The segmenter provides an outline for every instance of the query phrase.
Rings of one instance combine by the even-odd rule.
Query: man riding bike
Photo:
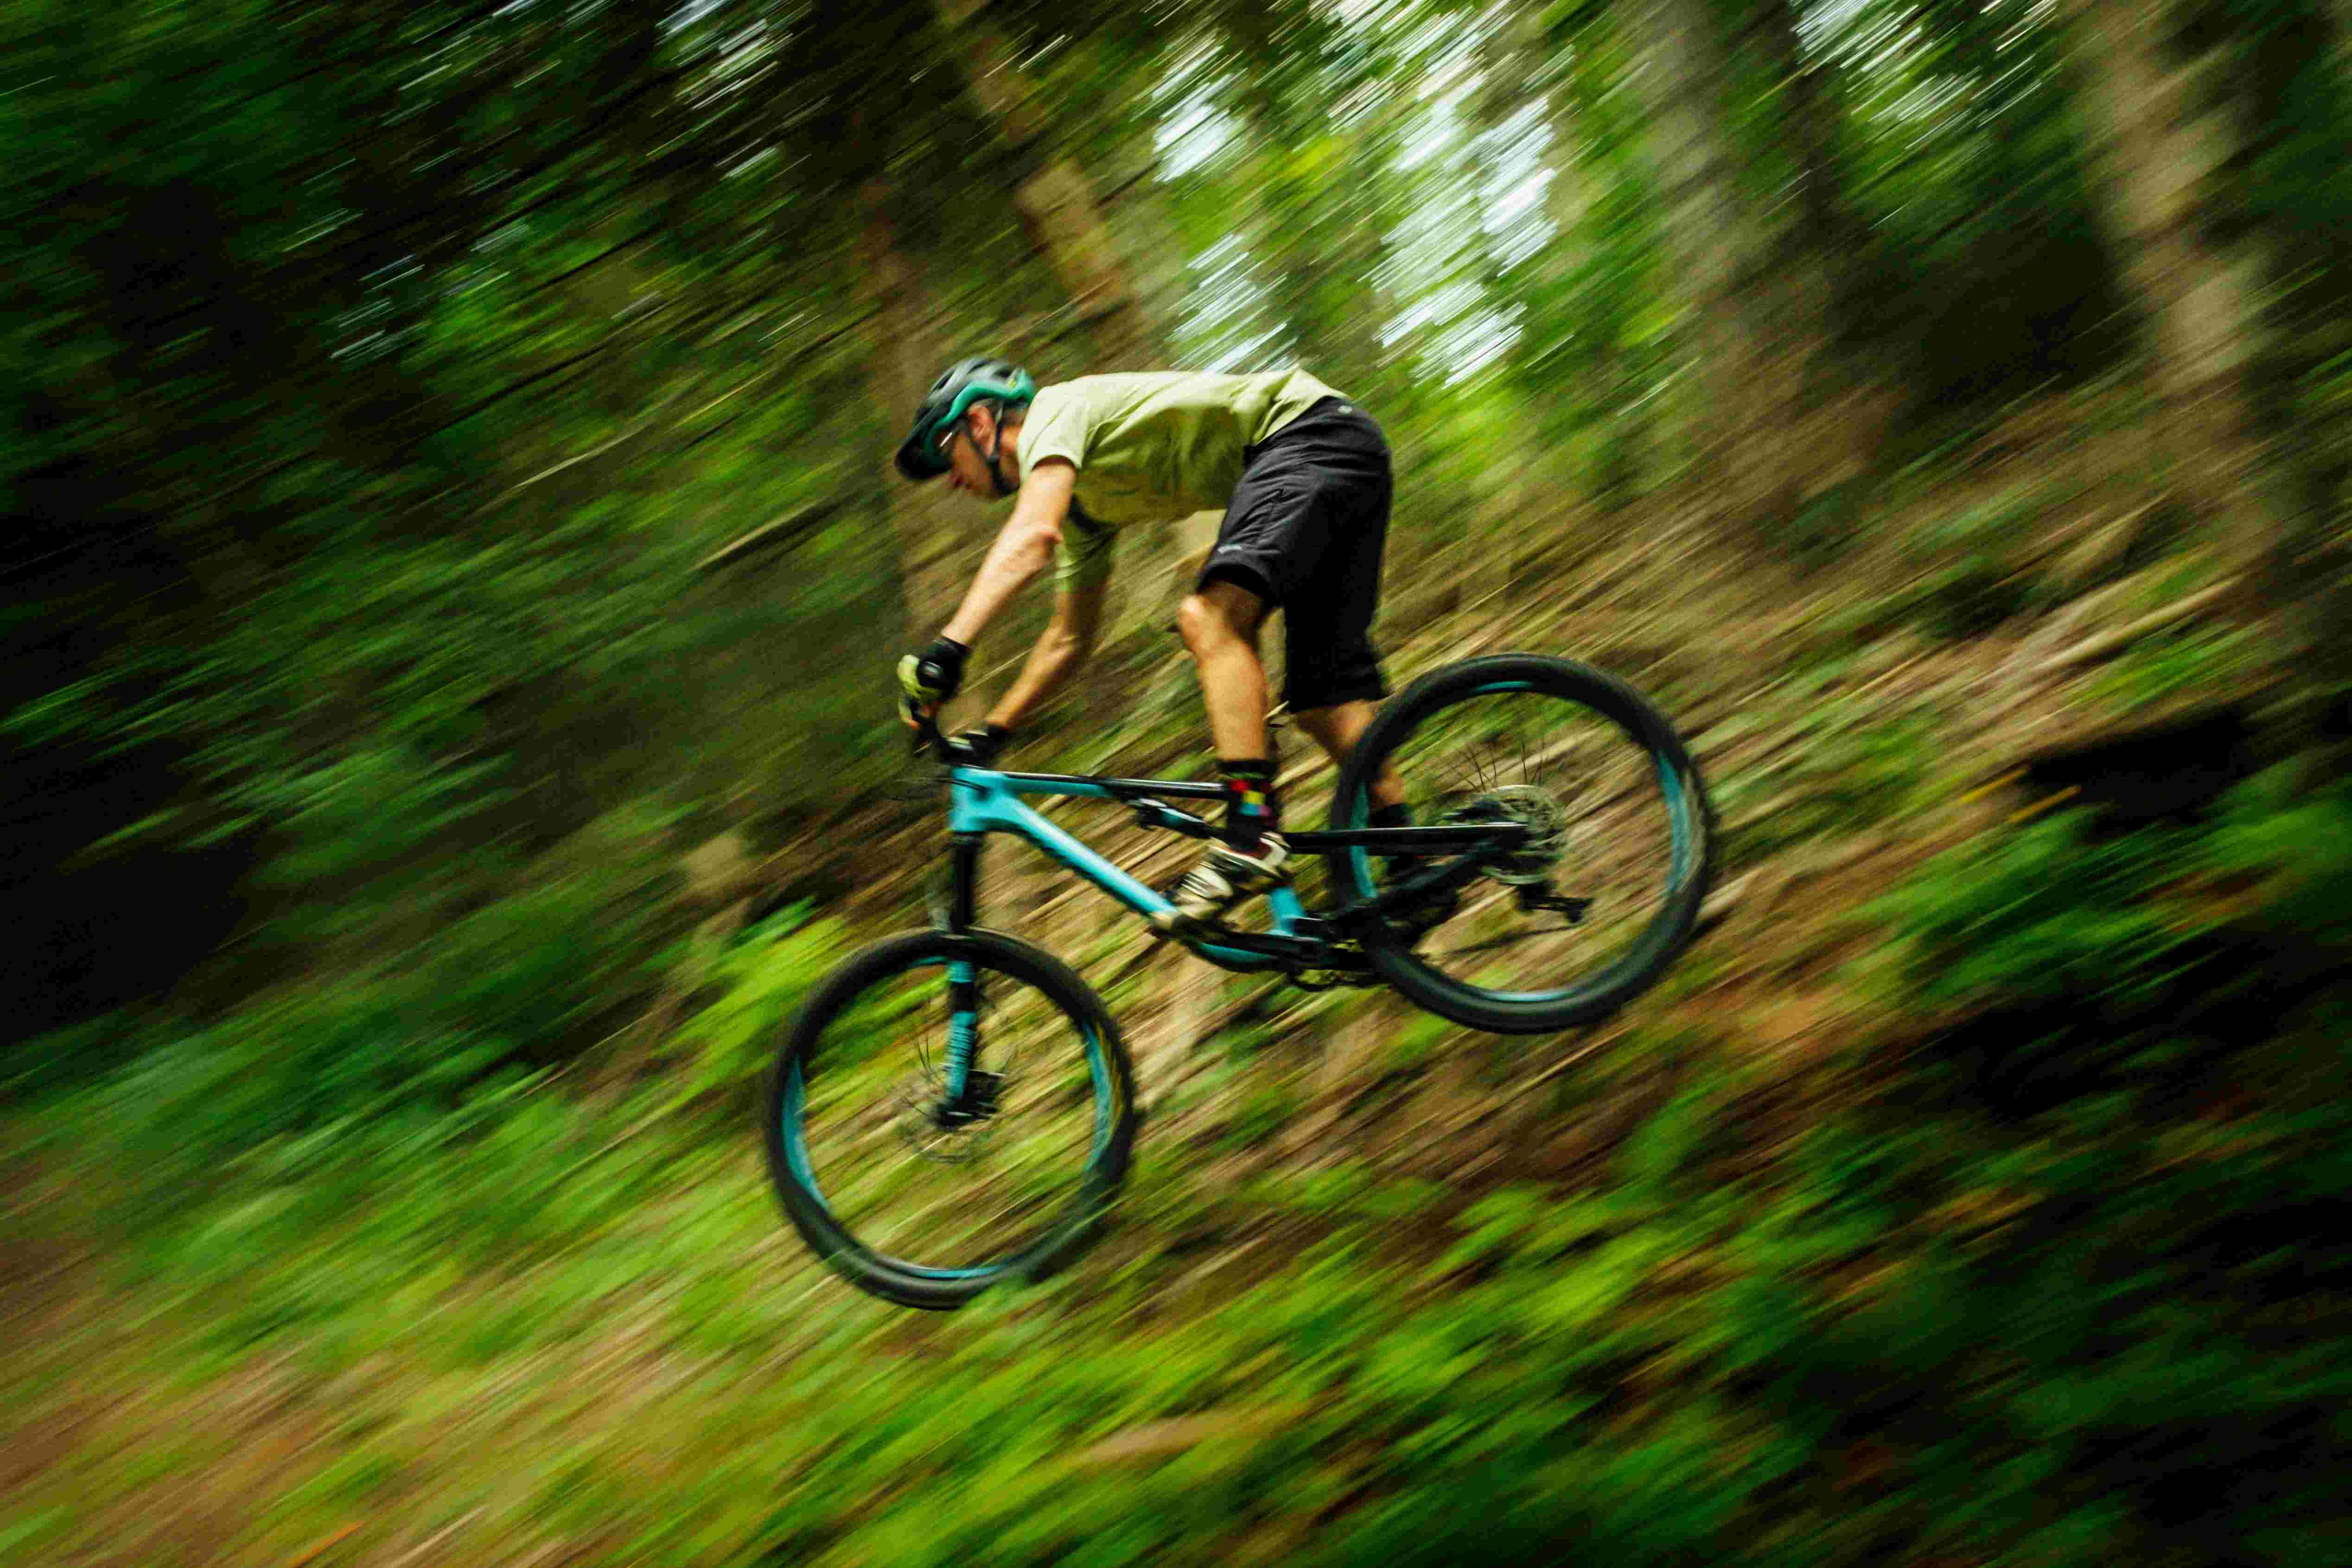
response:
[[[1380,426],[1345,397],[1301,370],[1243,375],[1178,373],[1097,374],[1042,387],[1012,363],[984,357],[958,361],[930,386],[895,458],[899,473],[919,483],[947,475],[951,489],[1015,504],[957,611],[931,645],[899,660],[899,683],[910,705],[926,714],[958,693],[970,648],[1011,597],[1059,552],[1055,614],[1014,682],[979,727],[949,742],[958,762],[989,766],[1028,714],[1091,653],[1100,624],[1116,527],[1220,508],[1225,513],[1214,545],[1176,617],[1197,668],[1226,803],[1223,837],[1175,888],[1162,931],[1189,938],[1214,929],[1235,902],[1283,882],[1290,874],[1267,739],[1268,698],[1257,636],[1270,608],[1286,611],[1286,701],[1296,721],[1336,763],[1344,765],[1388,689],[1368,631],[1377,605],[1392,485],[1390,452]],[[1401,783],[1390,770],[1372,785],[1370,826],[1409,826]]]

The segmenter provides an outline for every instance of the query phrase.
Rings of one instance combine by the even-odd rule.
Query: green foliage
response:
[[[1727,1365],[1826,1460],[1840,1453],[1883,1456],[1862,1497],[1900,1500],[1930,1539],[1948,1529],[2019,1554],[2056,1552],[2060,1561],[2115,1561],[2155,1550],[2186,1526],[2194,1478],[2264,1477],[2258,1493],[2224,1479],[2192,1506],[2205,1521],[2261,1516],[2281,1532],[2256,1560],[2289,1562],[2345,1529],[2327,1412],[2345,1386],[2339,1339],[2351,1323],[2342,1249],[2309,1227],[2346,1196],[2342,1162],[2318,1153],[2335,1134],[2308,1121],[2291,1137],[2248,1126],[2189,1160],[2166,1156],[2143,1112],[2105,1124],[2080,1118],[1991,1141],[1962,1121],[1908,1130],[1884,1116],[1840,1129],[1811,1163],[1822,1204],[1773,1215],[1759,1272],[1726,1295],[1713,1335]],[[1865,1279],[1832,1299],[1818,1271],[1868,1247],[1881,1258]],[[2288,1298],[2304,1331],[2284,1343],[2276,1337]],[[1851,1476],[1836,1485],[1851,1507]]]
[[[2209,912],[2246,921],[2267,938],[2326,950],[2352,945],[2352,785],[2338,782],[2315,790],[2304,788],[2294,764],[2284,764],[2233,790],[2221,817],[2201,847],[2200,870],[2218,888],[2242,900]]]
[[[590,1047],[651,982],[643,959],[660,905],[648,885],[625,864],[520,891],[457,919],[394,962],[328,986],[294,988],[145,1054],[105,1092],[126,1141],[158,1186],[247,1166],[290,1177],[342,1159],[350,1149],[459,1140],[499,1120],[499,1107],[551,1067]]]
[[[18,1100],[36,1103],[47,1093],[115,1070],[154,1043],[146,1022],[131,1012],[115,1012],[14,1044],[0,1059],[0,1102]]]
[[[142,1284],[197,1287],[208,1307],[194,1364],[223,1375],[257,1353],[334,1370],[387,1357],[435,1380],[512,1380],[551,1359],[657,1341],[700,1368],[671,1401],[633,1394],[625,1441],[562,1405],[499,1443],[560,1439],[564,1454],[528,1516],[727,1562],[854,1555],[922,1564],[1233,1555],[1249,1542],[1313,1563],[1459,1562],[1501,1542],[1515,1559],[1585,1547],[1633,1563],[1865,1563],[1961,1552],[2083,1564],[2219,1552],[2279,1564],[2327,1560],[2345,1538],[2339,1427],[2352,1310],[2352,1120],[2336,1089],[2346,1068],[2347,792],[2297,793],[2284,771],[2251,782],[2205,826],[2088,842],[2067,822],[1934,865],[1893,900],[1919,1006],[2014,1008],[2058,984],[2031,972],[2036,944],[2059,952],[2077,991],[2126,999],[2172,961],[2121,914],[2152,903],[2202,931],[2259,933],[2252,952],[2306,948],[2305,994],[2230,1055],[2267,1093],[2260,1109],[2219,1121],[2201,1112],[2210,1049],[2172,1058],[2139,1001],[2099,1026],[2136,1042],[2125,1089],[2092,1089],[2005,1122],[1913,1089],[1930,1064],[1894,1062],[1884,1089],[1826,1106],[1767,1162],[1737,1134],[1747,1108],[1726,1078],[1703,1072],[1649,1114],[1597,1186],[1508,1181],[1462,1205],[1458,1181],[1399,1181],[1372,1154],[1201,1193],[1183,1171],[1149,1161],[1110,1239],[1066,1279],[991,1300],[941,1333],[846,1293],[786,1244],[781,1281],[775,1220],[746,1150],[705,1151],[662,1091],[599,1111],[521,1086],[459,1136],[346,1137],[333,1161],[247,1160],[216,1198],[149,1210]],[[720,960],[729,988],[703,1048],[720,1057],[814,956],[821,928],[794,910]],[[325,1458],[289,1507],[323,1513],[425,1479],[423,1456],[368,1439]],[[723,1475],[785,1441],[797,1458],[792,1488],[727,1486]],[[132,1135],[112,1099],[90,1100],[78,1137],[111,1150]],[[659,1440],[711,1462],[633,1471],[631,1445]],[[2005,966],[1942,978],[1980,952]],[[2284,997],[2277,967],[2249,980]]]
[[[2200,931],[2155,899],[2157,888],[2182,872],[2190,840],[2182,835],[2150,832],[2091,843],[2081,814],[2068,814],[1987,845],[1972,844],[1950,852],[1871,910],[1895,921],[1902,934],[1907,983],[1931,1006],[1949,1008],[2076,1000],[2126,1014],[2141,1012],[2159,998]],[[2066,866],[2066,876],[2053,876],[2053,865]]]
[[[1662,1204],[1669,1202],[1677,1194],[1688,1168],[1696,1163],[1705,1146],[1712,1117],[1719,1107],[1719,1096],[1710,1085],[1694,1083],[1681,1089],[1636,1130],[1618,1156],[1615,1175],[1622,1185],[1635,1197]]]
[[[1248,1084],[1223,1131],[1223,1141],[1235,1152],[1247,1152],[1264,1147],[1297,1121],[1306,1104],[1295,1085],[1276,1078],[1265,1077]]]
[[[779,910],[735,938],[711,966],[708,983],[719,994],[678,1029],[669,1047],[681,1059],[675,1083],[677,1095],[687,1097],[742,1088],[755,1080],[777,1050],[791,1012],[844,955],[844,931],[838,920],[812,920],[810,906],[803,901]],[[857,1032],[843,1029],[834,1040],[843,1060],[857,1059]],[[865,1033],[880,1039],[897,1020],[887,1016],[875,1017]]]
[[[1537,603],[1565,538],[1559,487],[1622,508],[1675,478],[1692,298],[1661,250],[1649,111],[1613,17],[1591,6],[994,7],[952,36],[930,6],[202,8],[34,1],[12,11],[0,123],[22,190],[0,366],[0,444],[35,584],[0,630],[42,659],[5,698],[10,745],[156,762],[163,784],[50,855],[61,865],[255,839],[231,1006],[97,1020],[10,1053],[9,1088],[49,1097],[35,1131],[104,1221],[93,1332],[70,1342],[71,1431],[110,1417],[83,1353],[140,1387],[235,1388],[242,1447],[257,1385],[301,1412],[305,1453],[270,1472],[289,1561],[359,1514],[498,1515],[489,1544],[436,1534],[445,1553],[688,1562],[2066,1563],[2341,1560],[2352,1129],[2343,1114],[2352,805],[2266,776],[2206,825],[2100,840],[2069,819],[1962,849],[1890,897],[1892,1007],[1938,1032],[1762,1140],[1748,1085],[1694,1082],[1649,1112],[1595,1184],[1551,1186],[1535,1114],[1481,1158],[1424,1174],[1422,1064],[1459,1033],[1424,1017],[1397,1031],[1386,1095],[1307,1171],[1256,1155],[1305,1109],[1271,1026],[1239,1027],[1168,1111],[1214,1110],[1197,1146],[1147,1153],[1121,1225],[1077,1269],[942,1325],[894,1315],[827,1280],[782,1232],[744,1140],[674,1111],[686,1095],[735,1100],[847,933],[806,906],[714,952],[684,942],[666,891],[680,834],[833,816],[897,761],[872,650],[899,630],[906,598],[866,457],[885,448],[873,389],[903,357],[862,321],[887,271],[930,333],[1011,343],[1056,374],[1099,367],[1103,344],[1007,199],[1043,145],[1077,159],[1183,363],[1317,369],[1381,416],[1405,476],[1390,576],[1413,593],[1474,562]],[[1805,14],[1801,58],[1771,63],[1723,7],[1738,188],[1836,225],[1834,335],[1907,401],[1922,488],[2019,400],[2124,363],[2132,304],[2105,245],[2063,30],[2040,10],[1870,3]],[[2322,458],[2343,458],[2344,89],[2305,5],[2219,9],[2273,120],[2231,187],[2308,282],[2275,303]],[[1942,718],[1839,697],[1850,663],[1811,669],[1755,721],[1791,742],[1722,791],[1744,857],[1907,816],[1937,788]],[[2012,562],[2054,498],[2021,489],[1898,543],[1913,581],[1817,637],[1976,636],[2031,606]],[[0,1522],[0,1554],[103,1555],[86,1503],[212,1457],[190,1430],[37,1473]],[[1129,729],[1087,742],[1169,757],[1198,749],[1194,686],[1151,615],[1113,646]],[[695,1005],[658,1079],[630,1100],[562,1077],[662,985]],[[1780,542],[1811,572],[1856,561],[1895,484],[1864,474],[1814,497]],[[2135,705],[2213,680],[2245,649],[2192,631],[2126,653],[2098,695]],[[980,44],[1003,44],[1057,113],[1034,139],[956,83]],[[1552,1082],[1561,1122],[1635,1094],[1648,1051]],[[1748,963],[1721,948],[1688,958],[1653,1000],[1679,1016]],[[833,509],[787,549],[704,573],[717,549],[816,502]],[[1253,1176],[1215,1191],[1183,1162],[1238,1152]],[[1792,137],[1805,90],[1832,105],[1820,147]],[[881,1046],[904,1021],[884,1005],[838,1042]]]
[[[23,851],[37,872],[104,863],[172,876],[209,845],[253,846],[258,867],[215,856],[204,895],[243,896],[249,913],[226,994],[299,965],[366,970],[512,887],[534,853],[623,806],[733,814],[747,796],[802,809],[879,775],[887,751],[866,682],[843,660],[776,658],[778,648],[840,646],[896,593],[890,562],[841,496],[827,441],[808,439],[859,363],[771,351],[782,318],[847,286],[796,263],[782,294],[741,271],[747,206],[709,157],[677,156],[646,178],[650,145],[720,130],[684,99],[728,24],[412,5],[329,22],[257,7],[101,8],[112,22],[36,3],[5,24],[26,50],[0,103],[27,223],[10,228],[22,328],[0,336],[0,425],[20,567],[38,594],[7,631],[41,656],[0,698],[0,754],[83,756],[110,790]],[[713,580],[695,565],[725,542],[819,500],[835,504],[798,542],[791,594],[771,574],[782,551]],[[62,921],[56,974],[105,960]]]
[[[2011,28],[1990,10],[1944,5],[1923,12],[1876,1],[1842,15],[1820,40],[1846,93],[1836,153],[1869,244],[1849,260],[1844,307],[1851,332],[1904,364],[1900,385],[1911,395],[1906,443],[1974,425],[2016,396],[2099,374],[2127,351],[2119,283],[2102,238],[2099,201],[2079,100],[2062,67],[2062,28]]]
[[[1864,479],[1843,480],[1810,499],[1787,520],[1782,535],[1783,547],[1800,563],[1813,566],[1827,565],[1843,557],[1864,535],[1872,487]]]
[[[1905,614],[1940,639],[1956,642],[1986,634],[2026,609],[2032,601],[2031,583],[1995,558],[1979,555],[1941,567],[1913,583],[1905,598]]]
[[[2234,677],[2244,674],[2262,655],[2263,640],[2250,631],[2221,626],[2195,626],[2152,636],[2124,650],[2090,685],[2093,698],[2123,712],[2159,704],[2176,697],[2229,689]]]
[[[1398,1069],[1412,1070],[1424,1067],[1462,1033],[1459,1026],[1433,1015],[1415,1013],[1399,1026],[1389,1052],[1390,1062]]]
[[[1861,831],[1904,815],[1929,797],[1937,786],[1940,727],[1932,715],[1899,705],[1865,702],[1844,696],[1838,687],[1851,678],[1851,658],[1837,658],[1799,674],[1768,703],[1719,727],[1713,742],[1722,745],[1767,727],[1785,738],[1780,748],[1757,766],[1723,777],[1713,793],[1729,827],[1726,847],[1738,864],[1753,862],[1813,838]]]
[[[2051,485],[2038,484],[2016,488],[1955,510],[1916,532],[1907,544],[1914,552],[1994,552],[2032,545],[2035,531],[2047,524],[2062,496]]]
[[[2069,813],[1985,844],[1973,842],[1942,857],[1872,908],[1898,927],[1906,981],[1921,999],[1941,1009],[2088,1001],[2116,1019],[2159,1013],[2196,952],[2255,920],[2265,942],[2331,946],[2346,940],[2340,910],[2352,892],[2352,865],[2344,834],[2352,825],[2352,793],[2340,786],[2298,798],[2293,769],[2272,771],[2232,790],[2217,822],[2200,828],[2152,828],[2121,836],[2094,837],[2085,813]]]
[[[1922,1552],[1959,1542],[2011,1559],[2090,1563],[2144,1559],[2188,1542],[2194,1556],[2237,1553],[2255,1516],[2267,1531],[2247,1560],[2287,1563],[2331,1552],[2347,1533],[2335,1408],[2346,1387],[2342,1340],[2352,1328],[2352,1258],[2333,1237],[2352,1190],[2340,1097],[2324,1086],[2347,1059],[2339,1019],[2352,871],[2342,849],[2352,798],[2341,786],[2299,796],[2284,769],[2242,785],[2208,825],[2091,838],[2079,820],[2051,823],[1936,861],[1877,907],[1902,931],[1904,994],[1937,1009],[1985,1010],[1985,1030],[2054,1088],[1989,1122],[1979,1100],[1915,1092],[1948,1081],[1956,1053],[1983,1049],[1966,1030],[1912,1056],[1889,1091],[1808,1132],[1768,1208],[1731,1245],[1751,1271],[1711,1304],[1699,1340],[1811,1457],[1794,1473],[1841,1517],[1877,1510]],[[2263,1110],[2220,1121],[2200,1112],[2231,1079],[2268,1085]]]
[[[1952,511],[1904,539],[1904,554],[1912,574],[1898,591],[1869,612],[1874,626],[1915,624],[1941,640],[1957,642],[1981,636],[2031,607],[2038,593],[2033,578],[2015,565],[2021,554],[2030,555],[2036,544],[2034,531],[2044,526],[2060,497],[2050,486],[2022,487]]]

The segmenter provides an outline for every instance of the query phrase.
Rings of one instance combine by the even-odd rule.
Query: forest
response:
[[[0,331],[0,1563],[130,1565],[1333,1563],[2293,1565],[2352,1562],[2352,11],[2347,0],[15,0],[0,13],[0,141],[13,148]],[[976,498],[901,481],[890,455],[942,366],[982,353],[1055,382],[1107,370],[1308,371],[1378,416],[1397,472],[1377,640],[1399,681],[1474,653],[1562,654],[1633,682],[1687,736],[1721,818],[1717,879],[1689,950],[1614,1016],[1555,1036],[1480,1034],[1366,989],[1308,992],[1208,968],[1015,845],[987,849],[980,917],[1057,954],[1105,999],[1133,1056],[1144,1131],[1100,1241],[1053,1277],[933,1315],[853,1291],[786,1226],[761,1164],[758,1082],[796,1009],[849,952],[934,919],[948,833],[895,712],[894,662],[946,622],[1003,516]],[[1171,619],[1218,521],[1121,528],[1110,618],[1082,676],[1018,738],[1008,766],[1162,779],[1211,776],[1198,680]],[[1066,819],[1148,881],[1181,870],[1181,846],[1075,802]],[[1052,607],[1034,588],[973,652],[971,691],[1003,690]],[[1330,774],[1283,728],[1287,810],[1319,823]]]

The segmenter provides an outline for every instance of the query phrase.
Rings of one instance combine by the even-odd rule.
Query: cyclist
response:
[[[1176,886],[1161,930],[1184,936],[1214,928],[1234,903],[1287,879],[1289,861],[1267,742],[1267,689],[1257,646],[1263,617],[1276,605],[1286,612],[1286,700],[1295,719],[1337,763],[1345,763],[1388,689],[1368,631],[1377,605],[1392,485],[1390,452],[1380,426],[1350,401],[1302,370],[1252,374],[1100,374],[1040,387],[1025,371],[1002,359],[978,356],[951,364],[926,393],[895,460],[901,476],[920,482],[946,476],[952,489],[1014,504],[961,605],[934,642],[899,660],[899,683],[909,702],[926,714],[957,694],[970,648],[1013,595],[1058,555],[1055,613],[1017,678],[979,726],[949,742],[957,761],[989,766],[1029,713],[1092,652],[1100,625],[1115,528],[1219,508],[1225,513],[1214,545],[1177,615],[1178,629],[1197,667],[1225,800],[1223,836]],[[1371,826],[1409,826],[1401,782],[1390,769],[1372,786]]]

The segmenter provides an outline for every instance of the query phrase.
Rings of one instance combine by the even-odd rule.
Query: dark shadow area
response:
[[[0,975],[0,1037],[20,1042],[164,994],[234,931],[246,907],[240,888],[259,853],[256,836],[243,833],[202,845],[136,837],[110,848],[101,842],[186,797],[185,749],[165,742],[54,744],[12,732],[0,743],[0,889],[14,952]],[[146,518],[116,506],[95,463],[60,462],[21,479],[16,490],[25,509],[0,522],[7,542],[0,576],[7,619],[0,633],[0,711],[10,713],[80,679],[140,636],[140,628],[197,602],[197,588]]]

